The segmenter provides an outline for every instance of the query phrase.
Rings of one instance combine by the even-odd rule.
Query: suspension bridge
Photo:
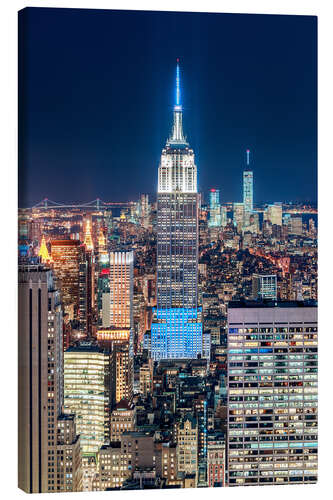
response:
[[[47,198],[45,198],[32,207],[32,209],[76,209],[74,208],[82,209],[101,210],[105,210],[113,208],[126,208],[130,207],[133,202],[106,202],[98,198],[94,200],[89,202],[77,203],[61,203],[50,200]]]

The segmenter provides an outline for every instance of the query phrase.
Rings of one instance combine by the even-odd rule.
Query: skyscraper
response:
[[[61,297],[65,312],[70,314],[71,319],[74,319],[73,312],[74,310],[75,320],[79,309],[79,263],[82,250],[79,240],[53,240],[51,243],[51,254],[53,262],[53,269],[57,281],[57,285],[61,292]]]
[[[247,157],[246,166],[243,172],[243,194],[244,216],[244,226],[249,225],[249,220],[250,216],[253,211],[253,171],[250,165],[250,151],[248,148],[246,151]]]
[[[315,303],[295,302],[260,303],[259,302],[229,302],[228,311],[228,457],[229,486],[298,483],[311,483],[317,481],[317,428],[318,424],[317,405],[317,308]]]
[[[48,474],[48,469],[55,466],[55,457],[57,433],[57,417],[61,410],[62,394],[62,316],[59,298],[59,292],[54,290],[52,272],[41,266],[22,266],[19,270],[19,289],[18,293],[19,305],[19,351],[18,362],[19,374],[18,378],[19,386],[18,442],[19,446],[19,487],[28,492],[34,493],[52,491],[51,480]],[[54,453],[49,455],[49,450]]]
[[[179,63],[177,59],[176,78],[176,96],[173,114],[173,123],[172,132],[162,152],[158,173],[157,222],[157,306],[154,310],[151,339],[151,351],[153,359],[195,358],[202,353],[202,331],[201,310],[198,306],[198,206],[197,179],[197,168],[194,162],[194,152],[189,146],[183,133],[182,120],[182,109],[180,91],[180,76]]]
[[[110,272],[109,276],[110,290],[110,327],[133,329],[133,265],[134,259],[133,252],[129,251],[116,251],[110,253]]]
[[[237,232],[240,233],[242,232],[244,226],[245,212],[244,207],[244,203],[233,203],[233,220],[234,224],[237,228]]]
[[[78,317],[80,324],[80,329],[84,335],[92,336],[92,328],[94,304],[94,283],[95,265],[93,252],[83,245],[81,249],[79,267],[79,304]]]
[[[71,435],[66,437],[66,451],[73,459],[71,466],[71,480],[64,485],[61,476],[64,472],[63,463],[58,461],[64,443],[57,432],[59,423],[64,418],[61,414],[63,402],[63,377],[62,316],[59,291],[55,289],[52,271],[40,265],[34,266],[19,266],[19,288],[18,292],[19,308],[19,325],[18,379],[19,387],[18,410],[18,454],[19,472],[18,483],[20,488],[27,492],[34,493],[65,491],[71,491],[80,487],[80,443],[75,431],[75,421],[71,415],[73,427]]]
[[[209,195],[209,219],[208,223],[209,227],[216,227],[221,226],[221,216],[220,197],[220,193],[218,189],[211,188]]]

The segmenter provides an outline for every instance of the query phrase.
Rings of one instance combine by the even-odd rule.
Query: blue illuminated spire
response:
[[[187,146],[187,143],[183,133],[182,122],[182,111],[181,98],[180,77],[180,73],[179,60],[177,57],[176,74],[175,99],[172,134],[168,141],[168,145],[176,145],[178,146],[183,145]]]
[[[176,75],[176,99],[175,108],[181,108],[181,104],[180,87],[180,71],[179,64],[179,60],[177,57]]]
[[[246,150],[247,160],[247,167],[249,167],[250,161],[250,150],[248,149]]]

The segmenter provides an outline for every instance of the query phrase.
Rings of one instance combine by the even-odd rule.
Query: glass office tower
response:
[[[198,273],[198,213],[197,168],[194,161],[194,153],[184,137],[182,125],[182,108],[180,96],[180,86],[179,65],[177,61],[176,80],[176,102],[174,106],[172,134],[162,152],[158,175],[157,220],[157,306],[154,310],[154,316],[151,334],[151,351],[153,359],[157,360],[162,359],[195,358],[202,353],[202,331],[201,310],[198,306],[198,293],[197,289]]]

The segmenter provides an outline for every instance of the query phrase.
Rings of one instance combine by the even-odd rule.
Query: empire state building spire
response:
[[[176,75],[175,102],[173,112],[173,127],[171,136],[162,152],[158,172],[157,215],[157,273],[156,288],[157,306],[153,310],[153,319],[151,329],[151,355],[154,360],[171,359],[195,359],[203,354],[202,309],[199,305],[198,280],[198,215],[197,170],[194,152],[187,144],[182,129],[182,111],[179,63],[177,59]]]
[[[173,124],[171,137],[169,139],[167,145],[187,145],[186,139],[183,133],[182,120],[181,90],[180,83],[180,75],[179,60],[177,57],[176,76],[175,101],[174,107],[173,118]]]

